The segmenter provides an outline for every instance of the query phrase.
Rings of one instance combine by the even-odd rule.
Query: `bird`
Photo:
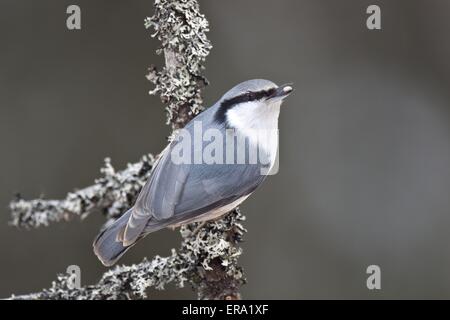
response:
[[[224,94],[216,103],[196,116],[179,131],[155,161],[148,179],[141,190],[133,206],[114,222],[102,230],[93,242],[94,253],[105,266],[112,266],[135,244],[147,235],[164,228],[173,228],[196,222],[204,223],[224,216],[242,203],[258,188],[274,168],[278,149],[278,120],[283,100],[294,90],[291,84],[278,86],[272,81],[262,79],[246,80],[235,86]],[[250,153],[257,155],[259,160],[251,159]]]

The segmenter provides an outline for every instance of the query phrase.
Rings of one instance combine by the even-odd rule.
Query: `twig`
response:
[[[36,228],[42,226],[47,226],[53,222],[67,221],[78,215],[81,219],[86,217],[97,210],[102,211],[108,218],[113,219],[117,218],[131,206],[136,198],[140,190],[149,176],[154,160],[153,155],[146,155],[138,162],[133,164],[129,164],[127,169],[116,173],[109,158],[105,159],[105,166],[100,170],[103,176],[95,181],[94,185],[68,194],[64,200],[52,200],[38,199],[26,201],[19,196],[9,204],[12,215],[11,225],[23,228]]]

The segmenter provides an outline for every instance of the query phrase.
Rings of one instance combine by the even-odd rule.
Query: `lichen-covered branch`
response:
[[[142,299],[147,298],[147,289],[151,287],[162,290],[167,285],[172,283],[178,287],[184,287],[186,283],[190,284],[197,292],[199,299],[240,299],[239,288],[244,282],[243,273],[237,263],[238,257],[242,254],[241,250],[237,245],[246,231],[241,223],[245,219],[237,209],[219,221],[209,223],[198,232],[194,232],[197,226],[194,224],[182,227],[181,232],[183,239],[181,246],[177,253],[173,248],[171,256],[165,257],[156,256],[150,261],[144,259],[141,263],[129,266],[118,266],[104,274],[98,283],[77,289],[70,287],[70,280],[67,274],[59,275],[57,280],[53,282],[52,287],[37,293],[10,297],[16,300],[31,299],[35,300],[50,299],[88,299]]]
[[[10,203],[10,209],[12,213],[11,225],[23,228],[34,228],[42,226],[47,226],[53,222],[67,221],[77,216],[83,219],[96,210],[103,212],[109,218],[117,218],[133,204],[139,192],[149,176],[154,160],[153,155],[146,155],[138,162],[133,164],[129,164],[125,170],[117,172],[114,169],[109,158],[105,159],[105,166],[100,170],[103,176],[95,181],[95,184],[83,189],[69,193],[64,200],[53,200],[37,199],[28,201],[23,199],[19,196]]]
[[[159,256],[132,266],[119,266],[105,273],[97,284],[75,289],[68,285],[69,275],[60,275],[50,288],[38,293],[13,297],[10,299],[122,299],[147,298],[146,292],[149,287],[162,288],[170,282],[181,288],[188,282],[197,292],[199,299],[240,299],[239,287],[245,282],[242,271],[237,262],[242,250],[238,245],[246,231],[241,223],[246,218],[236,209],[221,220],[207,223],[198,230],[197,223],[181,227],[182,242],[178,251],[173,250],[170,256],[163,258]],[[207,38],[208,22],[200,12],[197,0],[155,0],[155,15],[145,20],[145,27],[155,29],[153,36],[163,43],[157,53],[163,53],[165,57],[165,66],[160,70],[151,65],[147,77],[155,86],[150,94],[159,94],[166,107],[168,118],[167,122],[175,130],[181,128],[204,108],[201,91],[208,81],[201,75],[203,63],[211,48],[211,44]],[[155,159],[150,154],[134,164],[130,164],[125,170],[116,172],[107,158],[101,171],[103,176],[95,181],[94,185],[68,194],[64,200],[48,200],[40,199],[28,201],[19,197],[10,204],[12,215],[11,224],[19,227],[30,228],[48,225],[53,222],[68,220],[75,216],[83,218],[95,211],[104,212],[110,222],[128,209],[133,203],[150,174]]]
[[[174,130],[182,127],[203,109],[203,102],[200,90],[207,84],[207,80],[202,76],[201,72],[204,68],[202,64],[209,53],[212,46],[206,35],[209,30],[209,24],[204,15],[200,13],[198,2],[194,0],[155,0],[155,13],[152,17],[145,20],[145,26],[155,30],[152,36],[157,38],[162,44],[161,48],[156,52],[159,54],[164,53],[166,62],[164,68],[159,72],[155,66],[150,66],[147,78],[156,85],[150,94],[159,94],[162,100],[167,106],[167,124],[171,124]]]

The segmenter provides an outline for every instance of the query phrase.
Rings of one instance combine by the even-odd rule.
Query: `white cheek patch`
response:
[[[267,103],[259,102],[246,102],[235,106],[226,113],[227,119],[229,125],[240,133],[246,136],[251,144],[255,145],[267,153],[269,158],[269,162],[273,163],[278,147],[278,119],[281,103],[265,104]]]

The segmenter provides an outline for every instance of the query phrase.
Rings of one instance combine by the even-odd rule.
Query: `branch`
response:
[[[117,218],[130,207],[134,202],[150,174],[154,159],[152,155],[143,156],[139,162],[133,164],[129,164],[125,170],[118,172],[114,169],[109,158],[105,159],[105,166],[100,170],[103,176],[95,181],[94,185],[85,188],[68,194],[64,200],[51,200],[37,199],[28,201],[24,200],[19,196],[9,204],[12,217],[10,224],[17,227],[26,228],[36,228],[42,226],[47,226],[53,222],[68,221],[77,216],[83,219],[97,210],[102,211],[108,218],[113,219]]]
[[[240,214],[239,210],[235,210],[220,221],[209,223],[199,231],[195,232],[195,224],[181,227],[181,233],[184,239],[178,252],[172,248],[172,254],[167,257],[154,257],[152,261],[143,260],[143,262],[129,266],[118,266],[104,274],[97,284],[75,289],[71,288],[70,278],[67,274],[59,275],[57,281],[53,282],[52,287],[37,293],[19,296],[13,296],[9,299],[20,300],[76,299],[81,300],[116,299],[142,299],[147,298],[146,290],[151,287],[161,290],[167,285],[172,283],[181,288],[187,282],[197,291],[199,299],[240,299],[238,289],[244,282],[242,270],[237,264],[237,260],[243,251],[235,245],[241,242],[242,236],[246,231],[241,223],[245,218]]]
[[[181,128],[203,109],[203,100],[200,92],[208,82],[200,73],[204,68],[203,64],[212,47],[205,33],[209,31],[209,24],[204,15],[200,13],[198,4],[196,0],[186,0],[182,1],[172,0],[155,0],[155,13],[152,17],[145,20],[146,28],[154,27],[155,33],[151,36],[157,38],[162,44],[161,48],[157,50],[158,54],[165,53],[165,68],[160,72],[153,64],[149,69],[148,79],[155,84],[155,88],[150,94],[159,94],[163,103],[167,104],[167,124],[171,125],[174,130]]]
[[[147,298],[146,291],[150,286],[161,290],[170,282],[181,288],[187,282],[196,290],[199,299],[240,299],[239,288],[245,281],[242,270],[237,261],[242,252],[238,245],[246,231],[241,223],[245,218],[237,208],[221,220],[207,223],[198,230],[199,224],[193,224],[181,227],[182,242],[178,252],[173,249],[171,255],[165,258],[157,256],[150,261],[145,260],[138,264],[130,266],[119,266],[105,273],[97,284],[71,290],[69,275],[60,275],[50,288],[34,294],[10,297],[13,299],[120,299]],[[150,18],[145,19],[145,27],[155,29],[153,36],[163,43],[156,53],[165,55],[165,67],[159,72],[155,66],[150,66],[147,78],[156,86],[149,94],[159,94],[163,103],[166,104],[167,122],[174,131],[181,128],[203,109],[201,91],[208,82],[201,74],[203,63],[212,46],[206,36],[208,30],[208,22],[199,10],[199,6],[196,0],[155,0],[155,14]],[[46,200],[40,199],[28,201],[19,198],[11,202],[12,220],[11,224],[20,227],[30,228],[70,219],[75,216],[83,218],[97,210],[102,211],[110,221],[117,218],[132,205],[150,174],[154,159],[150,154],[121,172],[116,172],[107,158],[101,171],[103,175],[94,185],[68,194],[64,200]]]

